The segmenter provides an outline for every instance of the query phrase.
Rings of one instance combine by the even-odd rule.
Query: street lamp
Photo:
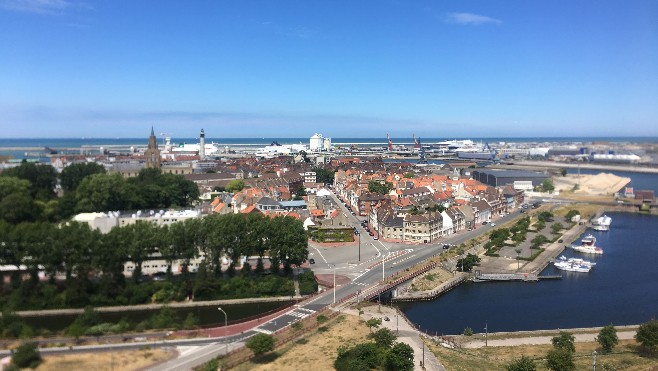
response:
[[[489,323],[485,322],[485,347],[488,346],[488,324]]]
[[[227,326],[227,315],[225,311],[221,309],[221,307],[216,308],[223,313],[225,317],[225,337],[227,337],[228,336],[227,331],[228,331]],[[225,339],[226,343],[226,356],[228,353],[228,338]]]
[[[593,356],[593,360],[592,369],[594,371],[596,371],[596,358],[597,352],[595,351],[593,351],[592,356]]]
[[[358,260],[360,263],[361,257],[361,244],[360,233],[361,232],[357,233],[358,239]]]
[[[333,273],[333,305],[335,305],[336,301],[336,280],[335,271],[336,265],[334,264],[329,264],[332,265]]]

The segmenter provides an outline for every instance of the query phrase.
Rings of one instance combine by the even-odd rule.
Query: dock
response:
[[[560,279],[563,277],[560,275],[555,275],[541,276],[534,273],[482,273],[476,270],[475,275],[472,279],[473,282],[484,282],[507,281],[515,281],[532,282],[536,282],[540,280],[556,279]]]

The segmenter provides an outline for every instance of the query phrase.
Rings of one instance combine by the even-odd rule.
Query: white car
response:
[[[491,224],[490,222],[490,226],[492,227],[495,227],[496,225],[496,224],[492,222]]]

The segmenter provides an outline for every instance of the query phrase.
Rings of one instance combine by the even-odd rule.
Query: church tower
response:
[[[161,160],[160,151],[158,148],[157,141],[154,132],[153,127],[152,127],[147,150],[145,151],[146,165],[147,168],[161,168]]]
[[[200,135],[200,139],[199,156],[202,161],[205,157],[205,134],[203,129],[201,129]]]

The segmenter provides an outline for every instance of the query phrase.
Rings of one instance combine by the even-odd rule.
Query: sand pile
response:
[[[626,177],[620,177],[610,173],[600,173],[596,175],[590,175],[586,174],[580,175],[574,174],[570,174],[564,177],[560,177],[554,178],[554,184],[557,191],[569,191],[574,190],[575,193],[593,195],[612,195],[619,191],[629,183],[630,183],[631,179]]]

